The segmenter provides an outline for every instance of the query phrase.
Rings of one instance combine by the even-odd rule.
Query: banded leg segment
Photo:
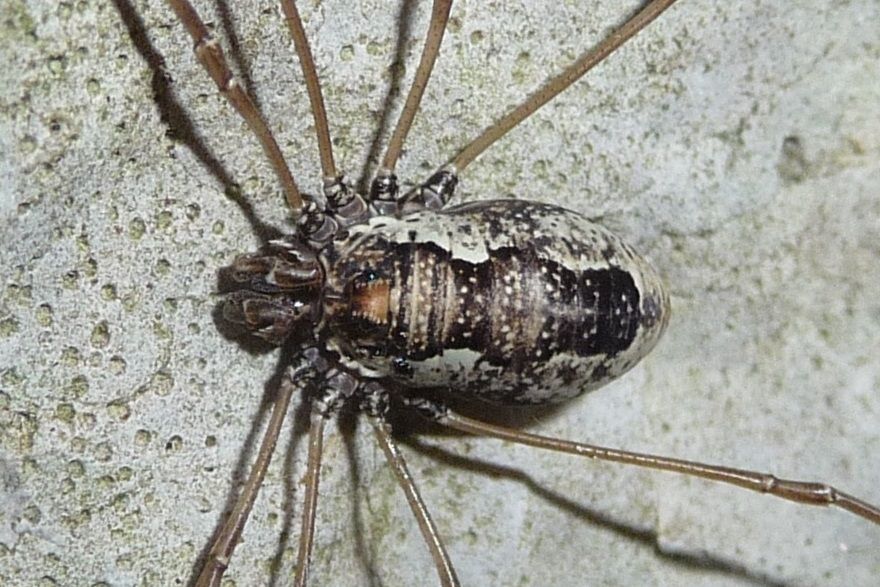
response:
[[[880,508],[861,499],[843,492],[827,484],[777,478],[772,474],[721,466],[649,454],[626,451],[564,440],[530,433],[486,423],[457,414],[436,403],[422,400],[410,403],[424,416],[440,424],[474,435],[484,435],[519,444],[600,460],[617,462],[651,469],[668,471],[736,486],[755,492],[768,494],[787,500],[806,505],[839,507],[873,523],[880,525]]]
[[[194,8],[188,0],[168,0],[169,4],[192,38],[195,44],[194,51],[201,64],[214,81],[220,93],[228,100],[258,138],[264,151],[281,183],[288,205],[293,213],[298,213],[303,203],[301,194],[274,136],[254,103],[243,87],[234,76],[219,44],[212,36]]]

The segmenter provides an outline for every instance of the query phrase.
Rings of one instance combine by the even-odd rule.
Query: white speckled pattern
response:
[[[0,585],[185,586],[249,464],[273,386],[278,354],[243,346],[216,327],[216,270],[260,243],[253,219],[288,232],[290,217],[262,151],[198,65],[188,39],[163,0],[57,2],[8,0],[0,40],[0,375]],[[877,0],[787,2],[683,0],[635,40],[473,163],[463,175],[457,202],[512,196],[558,204],[600,221],[650,257],[669,287],[675,312],[660,345],[632,371],[604,388],[523,423],[532,432],[829,481],[872,502],[880,502],[880,349],[880,246],[880,102]],[[842,511],[807,508],[708,483],[575,459],[490,440],[431,432],[402,447],[466,587],[497,585],[578,587],[592,585],[877,587],[880,532]],[[485,127],[608,31],[644,0],[456,0],[441,55],[398,169],[402,181],[421,181]],[[421,584],[432,570],[430,559],[370,428],[329,427],[311,587]],[[402,96],[388,93],[395,71],[412,76],[432,3],[397,0],[323,0],[299,3],[323,84],[338,161],[353,179],[364,174],[382,111],[399,112]],[[303,189],[320,190],[321,176],[307,98],[284,21],[271,1],[195,2],[248,79]],[[291,417],[227,575],[230,586],[289,585],[294,567],[306,446]],[[183,138],[188,128],[200,137],[201,152]],[[392,65],[399,35],[403,67]]]
[[[334,347],[344,353],[349,364],[360,363],[362,373],[381,374],[409,387],[446,387],[458,393],[496,402],[537,404],[563,401],[601,386],[630,369],[655,346],[669,319],[669,298],[656,271],[629,246],[607,230],[572,211],[546,204],[516,200],[496,200],[459,205],[440,212],[423,211],[399,218],[377,217],[352,229],[347,239],[331,244],[328,281],[334,299],[344,296],[348,283],[363,272],[379,272],[390,285],[385,294],[390,319],[381,323],[381,332],[361,340],[345,340],[346,330],[357,318],[349,307],[336,307],[326,321]],[[603,275],[613,268],[620,273],[617,284],[592,284],[588,275]],[[604,349],[604,337],[626,336],[623,346]],[[397,370],[401,360],[408,366],[404,374]],[[628,294],[638,301],[634,307],[626,300]],[[631,290],[624,289],[622,276],[631,284]],[[631,331],[626,315],[633,312]],[[392,339],[399,337],[403,343],[395,345]]]

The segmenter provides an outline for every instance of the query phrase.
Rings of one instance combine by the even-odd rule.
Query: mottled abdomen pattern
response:
[[[425,211],[398,219],[379,217],[353,231],[328,255],[328,291],[325,323],[332,345],[366,376],[386,377],[410,387],[448,387],[451,391],[501,403],[544,403],[560,401],[598,387],[628,370],[654,346],[668,321],[668,298],[655,271],[626,244],[603,228],[570,211],[555,206],[516,200],[498,200],[457,206],[440,212]]]

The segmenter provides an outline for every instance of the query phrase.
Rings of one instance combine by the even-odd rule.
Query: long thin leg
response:
[[[330,211],[343,227],[364,221],[370,215],[366,201],[349,187],[343,174],[338,171],[334,159],[328,121],[322,93],[313,57],[296,4],[294,0],[281,0],[281,4],[300,62],[307,89],[315,123],[323,176],[323,190]],[[311,240],[326,241],[328,237],[316,238],[320,232],[336,234],[332,224],[321,227],[319,224],[326,224],[326,219],[322,218],[318,210],[314,207],[304,212],[314,217],[305,221],[313,227],[304,231]]]
[[[321,462],[323,450],[323,432],[327,414],[313,404],[310,418],[308,463],[306,476],[304,501],[296,571],[294,585],[298,587],[303,587],[307,585],[313,545]]]
[[[781,479],[769,474],[653,455],[625,451],[552,438],[494,425],[471,419],[449,411],[441,407],[434,406],[428,409],[429,416],[441,424],[472,434],[489,436],[516,443],[596,459],[624,463],[651,469],[664,470],[738,486],[756,492],[769,494],[788,500],[807,505],[824,506],[832,505],[841,508],[876,524],[880,524],[880,508],[848,494],[842,492],[828,484]]]
[[[310,409],[309,447],[304,499],[297,563],[294,581],[295,587],[305,587],[308,582],[313,546],[323,444],[324,423],[329,416],[337,412],[357,390],[359,382],[352,374],[332,368],[328,370],[326,361],[318,355],[304,353],[310,362],[325,375],[324,384],[319,394],[312,398]]]
[[[393,173],[407,135],[417,112],[438,55],[440,47],[447,25],[452,4],[452,0],[434,0],[430,24],[425,44],[416,73],[400,117],[390,140],[382,161],[380,173]]]
[[[447,27],[452,0],[434,0],[431,19],[423,52],[404,106],[388,145],[381,164],[371,185],[370,198],[374,203],[374,207],[382,213],[395,213],[397,209],[398,186],[395,168],[406,138],[416,115],[439,52],[440,46]]]
[[[456,587],[460,585],[451,562],[427,508],[421,497],[399,449],[390,432],[388,424],[383,420],[377,417],[371,417],[370,421],[374,428],[378,440],[389,463],[393,470],[419,525],[420,530],[434,560],[442,587]]]
[[[299,13],[294,0],[281,0],[281,6],[292,37],[305,81],[314,118],[317,134],[322,171],[325,179],[334,179],[338,176],[333,156],[332,145],[324,102],[314,61]]]
[[[652,0],[601,43],[548,82],[527,100],[490,127],[455,156],[449,166],[459,174],[469,163],[486,149],[525,119],[572,84],[654,20],[677,0]]]
[[[299,211],[302,205],[302,197],[285,159],[271,131],[250,97],[234,76],[219,44],[211,35],[196,11],[188,0],[167,0],[171,7],[192,38],[195,44],[194,52],[204,68],[213,79],[220,93],[224,95],[246,122],[260,142],[281,183],[289,207],[295,213]]]
[[[524,102],[491,126],[465,147],[443,168],[436,172],[420,186],[402,196],[397,207],[405,214],[425,208],[441,210],[451,198],[458,182],[458,175],[465,167],[490,146],[528,117],[567,88],[649,24],[677,0],[651,0],[637,13],[598,45],[582,56],[560,74],[553,78]],[[384,178],[380,175],[374,182],[375,186]]]
[[[240,539],[241,533],[247,521],[258,491],[262,484],[274,450],[293,391],[306,382],[306,378],[311,372],[311,366],[305,366],[293,370],[282,380],[258,454],[246,483],[232,511],[210,549],[208,557],[196,582],[197,587],[213,587],[219,585],[234,550]]]

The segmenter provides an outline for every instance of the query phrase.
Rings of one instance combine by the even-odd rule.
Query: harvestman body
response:
[[[766,474],[586,445],[499,427],[461,416],[435,399],[424,398],[418,389],[439,388],[470,398],[505,404],[544,404],[563,401],[600,386],[628,370],[655,346],[669,319],[669,299],[657,274],[631,247],[605,229],[568,210],[545,204],[513,200],[500,200],[447,207],[463,169],[486,148],[601,61],[672,5],[675,0],[651,0],[619,29],[476,139],[433,176],[410,192],[400,194],[394,168],[438,54],[452,0],[435,0],[425,47],[404,109],[368,195],[355,193],[336,169],[317,73],[294,1],[281,0],[304,74],[317,127],[324,183],[322,196],[302,196],[273,137],[249,96],[233,77],[220,48],[187,0],[168,0],[195,42],[195,53],[217,85],[257,135],[282,184],[290,209],[299,218],[296,234],[270,242],[258,252],[241,256],[220,273],[228,287],[223,316],[267,341],[297,349],[279,392],[254,468],[233,511],[214,542],[196,584],[217,585],[227,567],[264,476],[293,391],[305,393],[311,407],[308,468],[295,585],[306,585],[314,532],[324,421],[343,407],[366,412],[422,531],[443,585],[459,585],[453,566],[385,421],[390,405],[408,407],[441,425],[537,447],[671,471],[724,482],[806,504],[836,505],[880,525],[880,509],[824,484],[782,480]]]

